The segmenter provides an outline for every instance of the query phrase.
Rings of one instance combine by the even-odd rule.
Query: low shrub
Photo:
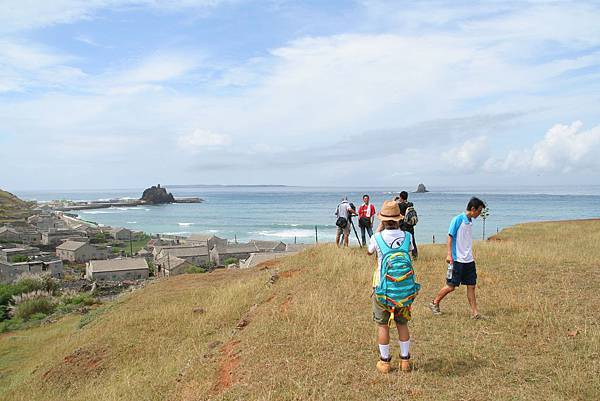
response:
[[[11,331],[15,331],[21,329],[24,323],[22,319],[9,319],[11,320],[7,320],[0,322],[0,333],[10,332]]]
[[[201,273],[205,273],[206,271],[203,267],[195,266],[194,266],[186,269],[186,273],[192,274]]]
[[[231,264],[237,264],[239,260],[236,258],[231,257],[226,259],[225,259],[223,263],[226,267],[227,266]]]
[[[51,297],[37,297],[39,298],[29,299],[24,301],[15,306],[14,318],[21,319],[25,321],[29,320],[33,316],[41,313],[45,315],[51,314],[55,308],[55,304]]]
[[[61,303],[66,305],[87,306],[93,305],[96,301],[94,297],[88,293],[79,293],[81,294],[67,295],[62,297]]]

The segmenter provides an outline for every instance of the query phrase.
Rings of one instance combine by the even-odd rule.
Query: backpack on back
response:
[[[418,222],[418,216],[416,211],[412,203],[409,203],[408,207],[406,209],[404,220],[404,222],[410,226],[415,226]]]
[[[375,234],[375,238],[382,255],[382,260],[378,278],[374,276],[374,293],[377,302],[391,313],[390,320],[390,324],[394,321],[394,309],[411,305],[420,290],[420,284],[416,283],[412,262],[409,255],[411,240],[411,234],[406,231],[404,240],[402,244],[399,248],[392,248],[385,243],[380,233]]]

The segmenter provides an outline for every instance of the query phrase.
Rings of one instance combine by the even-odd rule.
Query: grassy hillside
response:
[[[3,336],[0,340],[0,399],[5,400],[347,400],[600,400],[600,325],[598,312],[600,273],[600,220],[563,223],[543,223],[520,225],[502,232],[492,241],[477,243],[480,311],[491,318],[486,321],[470,321],[465,291],[462,287],[441,304],[445,315],[433,316],[424,307],[445,280],[444,245],[423,246],[415,268],[423,289],[416,302],[412,325],[414,372],[382,375],[375,370],[377,355],[374,325],[371,320],[369,279],[375,261],[359,248],[340,250],[327,244],[254,270],[178,276],[157,282],[87,316],[70,316],[57,323]],[[399,351],[394,340],[394,355]]]
[[[7,223],[21,223],[25,221],[25,219],[31,215],[30,204],[22,200],[10,193],[0,189],[0,225]]]

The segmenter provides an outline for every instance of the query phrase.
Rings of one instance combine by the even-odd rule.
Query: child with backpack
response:
[[[411,319],[411,305],[419,290],[420,285],[416,283],[410,253],[412,247],[411,234],[400,229],[400,223],[404,218],[397,203],[393,201],[385,201],[377,217],[381,222],[369,244],[368,251],[370,255],[377,252],[377,266],[373,275],[373,298],[372,303],[373,319],[378,325],[378,341],[380,358],[376,366],[378,371],[382,373],[389,373],[391,369],[390,336],[390,326],[394,322],[399,336],[400,354],[400,362],[399,367],[402,372],[407,372],[411,371],[410,360],[410,336],[407,324]]]
[[[428,306],[434,315],[440,315],[441,311],[439,305],[442,299],[462,284],[467,285],[467,296],[469,304],[471,308],[472,318],[477,320],[485,318],[478,311],[476,301],[475,292],[477,275],[475,263],[472,251],[472,230],[473,220],[477,218],[485,207],[485,202],[473,196],[469,201],[466,208],[466,211],[454,217],[449,228],[447,246],[448,249],[446,261],[448,264],[448,270],[446,284],[439,292],[435,298]]]

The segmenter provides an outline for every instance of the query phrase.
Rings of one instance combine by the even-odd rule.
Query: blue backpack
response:
[[[381,267],[379,273],[379,277],[374,277],[374,292],[377,302],[391,313],[390,320],[390,324],[394,321],[394,309],[411,305],[420,290],[420,285],[416,281],[411,259],[409,255],[411,240],[411,234],[405,231],[405,237],[402,245],[398,248],[392,248],[385,243],[380,233],[376,233],[375,238],[382,255]]]

